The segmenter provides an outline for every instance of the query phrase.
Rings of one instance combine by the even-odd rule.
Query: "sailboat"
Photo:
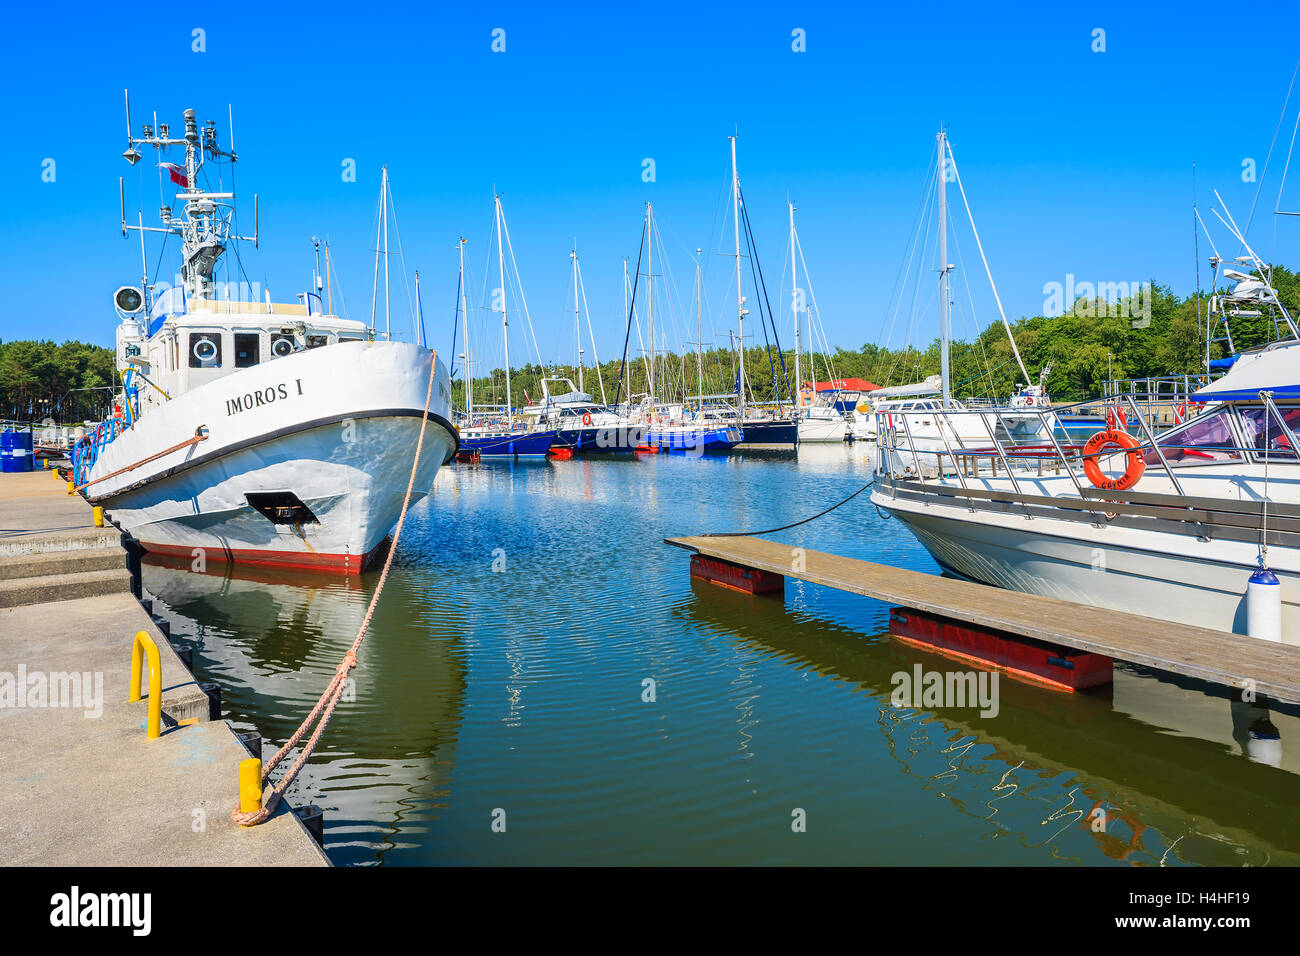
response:
[[[486,457],[545,457],[557,437],[554,430],[532,430],[516,419],[513,401],[509,352],[509,328],[504,251],[506,241],[504,215],[500,194],[494,197],[494,218],[500,282],[498,289],[502,326],[502,342],[504,351],[506,402],[504,406],[475,406],[472,401],[472,371],[468,359],[465,368],[466,397],[467,403],[461,433],[461,449]],[[467,312],[465,318],[466,354],[473,354]],[[462,291],[464,284],[463,240],[460,261]]]
[[[797,434],[799,443],[839,443],[852,439],[851,422],[835,400],[837,391],[825,396],[809,394],[810,403],[805,406],[802,401],[796,406]],[[791,281],[791,297],[794,326],[795,379],[801,396],[805,394],[803,383],[800,314],[807,311],[803,304],[797,277],[797,263],[803,259],[795,226],[794,215],[796,208],[793,202],[788,202],[790,234]],[[809,281],[809,297],[812,302],[811,285]],[[836,377],[832,374],[828,377],[833,381]],[[804,262],[806,277],[807,268]]]
[[[172,137],[168,124],[145,124],[139,137],[133,132],[127,96],[128,161],[133,166],[142,158],[138,147],[184,151],[183,164],[159,162],[159,171],[178,189],[156,226],[128,225],[122,184],[122,232],[139,231],[143,261],[146,232],[179,237],[181,285],[166,289],[148,283],[146,265],[139,286],[125,285],[116,291],[116,360],[123,377],[115,415],[98,426],[73,450],[73,480],[86,496],[152,553],[223,562],[358,572],[376,555],[400,514],[418,437],[425,439],[412,495],[416,502],[429,493],[437,469],[456,454],[459,436],[451,421],[449,375],[435,353],[419,344],[394,341],[323,307],[318,286],[290,304],[232,298],[231,283],[218,282],[216,270],[231,244],[258,241],[255,200],[253,237],[234,233],[234,192],[207,188],[207,165],[235,164],[238,155],[220,142],[214,122],[200,126],[193,109],[184,111],[184,134]]]
[[[688,413],[682,405],[671,406],[657,399],[654,296],[654,242],[656,234],[652,204],[647,203],[643,224],[643,236],[647,257],[647,307],[649,347],[646,363],[647,391],[640,404],[631,406],[628,418],[635,433],[641,436],[640,448],[644,450],[698,454],[726,452],[740,443],[745,435],[737,423],[711,420],[705,415]],[[628,317],[629,327],[634,320],[636,295],[634,290]]]
[[[736,386],[736,407],[731,414],[744,433],[740,448],[794,448],[798,440],[798,426],[792,415],[780,406],[780,393],[777,392],[778,408],[747,408],[744,333],[744,317],[750,312],[745,308],[746,298],[743,293],[741,235],[742,213],[745,226],[747,243],[752,253],[754,248],[740,183],[737,160],[737,138],[734,134],[730,138],[730,148],[734,237],[735,244],[738,371]],[[760,319],[764,321],[764,307],[770,318],[770,306],[760,299]],[[751,264],[754,270],[759,269],[756,253]],[[776,371],[773,367],[773,385],[777,382]],[[731,417],[724,413],[723,418]]]

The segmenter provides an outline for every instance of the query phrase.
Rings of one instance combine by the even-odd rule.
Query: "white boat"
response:
[[[197,186],[204,161],[234,162],[235,153],[220,146],[212,123],[200,130],[193,110],[186,110],[184,137],[169,139],[167,126],[145,127],[142,137],[131,136],[125,156],[132,165],[141,158],[136,146],[185,149],[185,166],[169,166],[180,215],[163,208],[161,224],[136,229],[181,237],[181,286],[156,296],[147,284],[118,290],[117,362],[124,373],[119,415],[102,424],[76,450],[74,476],[88,498],[152,552],[200,560],[358,572],[380,548],[400,514],[418,436],[423,428],[424,443],[412,501],[429,493],[436,471],[457,451],[458,435],[450,420],[448,372],[432,351],[420,345],[378,339],[364,323],[339,317],[320,307],[319,282],[296,303],[245,302],[219,296],[213,270],[232,241],[233,193],[209,192]],[[431,371],[432,396],[425,411]]]
[[[901,411],[882,427],[873,502],[903,522],[945,570],[982,583],[1300,645],[1300,469],[1295,432],[1300,426],[1300,331],[1273,289],[1257,278],[1237,273],[1256,306],[1264,292],[1281,340],[1235,357],[1227,374],[1193,394],[1200,411],[1164,432],[1155,433],[1130,395],[1111,414],[1137,424],[1136,438],[1113,426],[1092,436],[1079,453],[1063,448],[1049,429],[1031,445],[1007,436],[946,448],[948,467],[918,470],[907,435],[914,419],[925,415],[959,431],[956,420],[985,413],[952,409]],[[1211,308],[1227,320],[1238,312],[1239,297],[1224,295],[1213,298]],[[1224,219],[1261,277],[1270,274],[1228,216]],[[1248,612],[1252,588],[1258,602],[1255,621]],[[1063,409],[1025,409],[1046,418]]]

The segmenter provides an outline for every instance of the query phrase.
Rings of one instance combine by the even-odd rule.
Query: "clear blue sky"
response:
[[[1243,158],[1262,168],[1299,51],[1285,44],[1300,33],[1297,4],[1256,4],[1235,14],[1218,4],[889,4],[873,9],[810,4],[504,5],[399,6],[327,2],[299,11],[273,4],[212,6],[192,15],[178,5],[13,7],[0,43],[4,130],[0,338],[78,338],[111,345],[115,319],[109,296],[139,275],[138,241],[118,234],[118,176],[126,176],[128,211],[156,217],[157,185],[152,151],[135,171],[125,165],[122,89],[130,87],[135,126],[154,110],[177,131],[186,106],[226,130],[227,104],[233,104],[243,223],[251,223],[252,192],[261,194],[261,249],[241,251],[249,276],[286,302],[310,285],[313,234],[329,235],[351,316],[368,314],[379,166],[389,164],[409,270],[419,269],[431,342],[447,352],[456,282],[456,239],[468,237],[475,309],[488,245],[494,185],[501,191],[543,359],[571,356],[569,249],[577,237],[601,358],[615,358],[623,342],[621,261],[635,257],[644,202],[654,202],[682,307],[688,306],[694,248],[705,247],[709,334],[730,328],[728,236],[716,214],[729,171],[727,136],[738,128],[741,176],[774,300],[786,250],[786,196],[797,201],[800,232],[828,337],[849,348],[880,338],[937,128],[946,122],[1000,290],[1011,317],[1041,312],[1046,281],[1158,279],[1185,295],[1194,285],[1191,165],[1197,163],[1202,210],[1215,186],[1243,220],[1256,186],[1241,180]],[[1265,256],[1300,265],[1299,219],[1273,223],[1272,206],[1297,103],[1293,99],[1251,235]],[[1228,57],[1225,33],[1236,23],[1250,55]],[[506,30],[506,53],[491,53],[492,29]],[[967,267],[979,269],[968,235],[959,236]],[[342,182],[343,159],[356,159],[358,182]],[[806,30],[807,53],[791,51],[793,29]],[[206,53],[191,52],[195,27],[206,30]],[[982,323],[997,318],[986,295],[977,300]],[[1093,29],[1105,29],[1106,53],[1092,53]],[[656,160],[656,182],[641,181],[645,157]],[[41,181],[46,158],[56,160],[54,183]],[[1295,170],[1291,202],[1300,209],[1300,169]],[[527,359],[532,349],[516,339],[511,357]],[[932,323],[912,333],[919,343],[936,334]],[[788,335],[788,303],[773,301]]]

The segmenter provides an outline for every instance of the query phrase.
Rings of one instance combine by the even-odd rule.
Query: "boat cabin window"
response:
[[[323,334],[310,334],[306,336],[306,349],[313,349],[325,346],[328,342],[328,336]]]
[[[189,337],[189,368],[221,368],[221,333],[214,331],[207,332],[190,332]]]
[[[1262,405],[1240,408],[1240,414],[1247,447],[1252,447],[1257,458],[1282,459],[1295,459],[1296,453],[1279,422],[1273,414]],[[1295,434],[1300,427],[1300,406],[1279,406],[1284,424]]]
[[[1158,443],[1166,459],[1171,465],[1184,464],[1203,464],[1239,460],[1242,454],[1236,448],[1238,443],[1231,425],[1232,414],[1229,408],[1223,408],[1211,414],[1199,417],[1185,426],[1159,438]],[[1159,464],[1159,458],[1155,450],[1149,448],[1142,453],[1147,464]]]
[[[234,337],[234,362],[236,368],[244,368],[254,366],[260,362],[260,333],[254,332],[235,332]]]

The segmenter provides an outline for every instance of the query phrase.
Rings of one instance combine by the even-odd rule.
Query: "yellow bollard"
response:
[[[104,512],[102,506],[93,506],[93,522],[95,527],[100,528],[104,527]]]
[[[75,493],[74,490],[74,482],[70,480],[67,483],[67,494],[71,496]]]
[[[261,762],[258,758],[250,757],[239,762],[240,813],[254,813],[262,807],[262,767]]]
[[[137,633],[133,642],[129,696],[127,702],[135,702],[141,700],[140,687],[141,680],[142,654],[147,659],[149,687],[147,734],[150,739],[160,738],[161,714],[161,668],[157,645],[146,631],[142,630]]]

